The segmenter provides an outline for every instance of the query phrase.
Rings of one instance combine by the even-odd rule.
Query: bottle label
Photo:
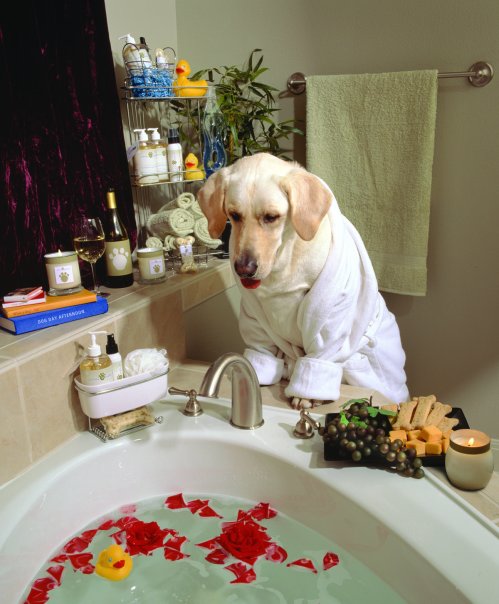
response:
[[[130,243],[128,239],[120,241],[106,241],[105,248],[105,253],[107,276],[120,276],[127,275],[132,273],[132,263],[130,247]]]
[[[114,381],[114,377],[113,373],[112,366],[96,369],[86,369],[81,371],[81,380],[83,384],[88,385],[97,385],[108,382]]]
[[[157,162],[155,149],[151,148],[143,149],[139,148],[133,158],[135,170],[135,175],[138,179],[143,176],[156,175],[157,173]]]

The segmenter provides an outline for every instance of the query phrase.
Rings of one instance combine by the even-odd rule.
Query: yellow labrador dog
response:
[[[241,159],[231,166],[218,171],[209,178],[198,194],[199,203],[207,218],[210,235],[217,239],[224,229],[228,217],[231,223],[230,259],[241,293],[240,332],[247,346],[245,355],[254,367],[262,385],[274,384],[284,378],[289,381],[285,391],[293,407],[307,407],[338,398],[341,382],[377,389],[391,401],[399,403],[408,399],[404,368],[405,358],[397,325],[378,291],[375,275],[365,247],[357,231],[341,213],[333,194],[323,181],[296,164],[263,153]]]

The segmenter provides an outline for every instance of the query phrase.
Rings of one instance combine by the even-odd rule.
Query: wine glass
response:
[[[101,222],[99,218],[94,218],[82,217],[75,232],[74,243],[74,247],[77,254],[82,260],[90,263],[92,275],[92,291],[96,293],[100,293],[98,286],[96,283],[94,265],[103,254],[105,250],[105,234]]]

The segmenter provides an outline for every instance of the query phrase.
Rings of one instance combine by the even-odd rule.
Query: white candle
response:
[[[48,280],[50,295],[59,295],[71,293],[78,291],[82,289],[80,271],[76,252],[72,251],[59,251],[58,252],[45,254],[45,262]]]
[[[137,250],[137,256],[141,283],[149,284],[163,281],[166,276],[166,270],[163,248],[141,248]]]
[[[449,446],[445,459],[445,466],[448,478],[453,485],[464,490],[476,490],[484,488],[488,484],[493,472],[493,456],[490,446],[490,438],[484,433],[477,430],[464,429],[455,431],[451,434]]]

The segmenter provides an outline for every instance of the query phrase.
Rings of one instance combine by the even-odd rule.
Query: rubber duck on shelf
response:
[[[205,176],[204,170],[197,167],[199,162],[197,158],[193,153],[189,153],[185,160],[185,180],[204,180]]]
[[[100,553],[95,568],[95,573],[106,579],[114,581],[119,581],[125,579],[130,573],[133,566],[133,562],[131,556],[123,551],[120,545],[111,545]]]
[[[205,95],[207,91],[207,84],[206,80],[191,81],[188,78],[191,72],[191,68],[188,62],[182,59],[177,64],[176,68],[177,78],[174,82],[174,91],[176,96],[181,97],[200,97]]]

